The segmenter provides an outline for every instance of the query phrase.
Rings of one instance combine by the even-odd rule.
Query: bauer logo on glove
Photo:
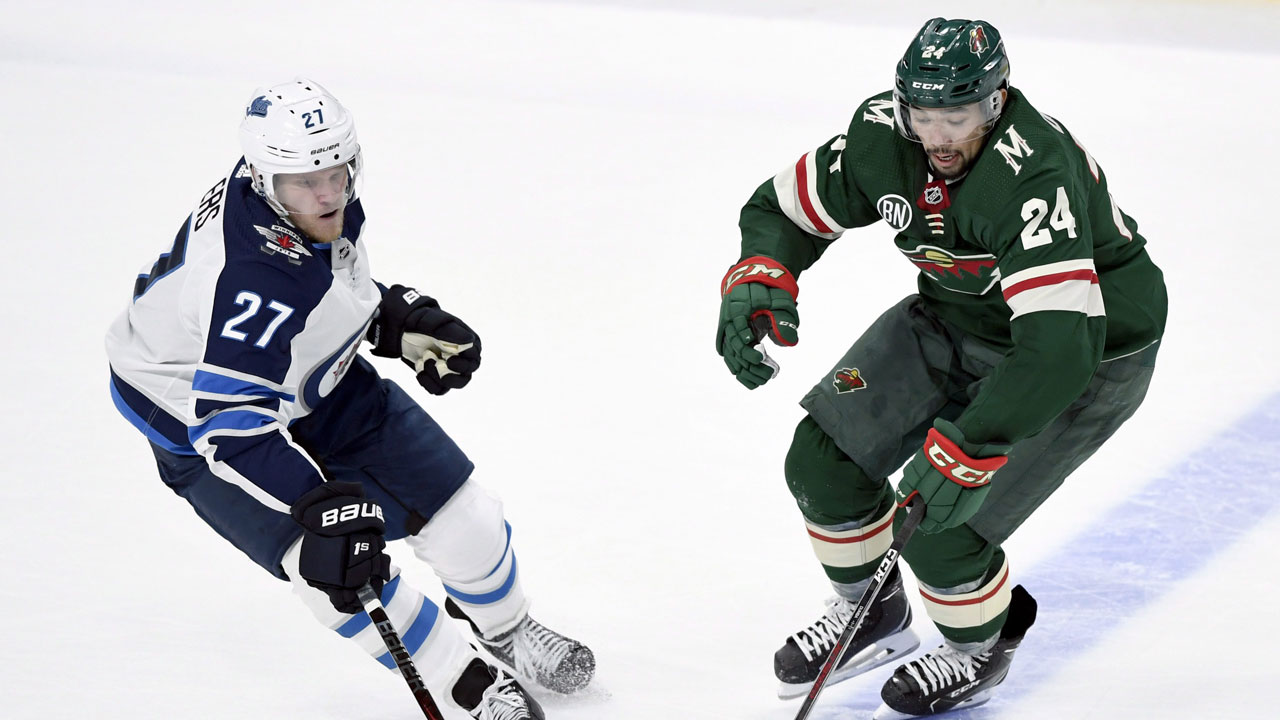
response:
[[[441,395],[452,389],[464,387],[480,364],[481,343],[477,334],[458,318],[440,309],[437,301],[411,288],[396,284],[388,289],[366,337],[374,344],[373,354],[382,357],[397,357],[415,370],[419,384],[432,394]]]

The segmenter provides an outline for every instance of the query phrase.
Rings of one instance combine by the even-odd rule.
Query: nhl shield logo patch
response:
[[[857,368],[841,368],[834,373],[833,380],[833,384],[838,394],[842,394],[862,389],[867,386],[865,381]]]

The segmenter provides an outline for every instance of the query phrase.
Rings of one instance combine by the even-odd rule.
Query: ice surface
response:
[[[1187,5],[1198,24],[1168,27],[1168,3],[1129,3],[1099,24],[1041,21],[1066,15],[1044,3],[918,3],[908,15],[867,7],[867,22],[830,3],[796,3],[794,16],[705,1],[690,12],[632,2],[247,3],[24,3],[0,1],[0,133],[9,163],[0,205],[11,262],[2,293],[7,411],[0,420],[0,473],[9,505],[0,540],[10,556],[1,589],[0,714],[7,718],[414,718],[418,713],[402,682],[313,621],[288,590],[230,549],[157,480],[146,446],[109,403],[101,335],[129,297],[133,275],[162,251],[197,197],[235,161],[238,111],[255,86],[305,73],[325,83],[355,112],[366,157],[365,203],[375,275],[426,289],[485,336],[485,363],[471,387],[440,399],[413,391],[478,463],[476,478],[503,495],[538,619],[593,644],[601,666],[594,690],[578,698],[543,697],[551,718],[787,720],[797,706],[775,700],[770,655],[786,634],[816,617],[828,592],[780,473],[801,396],[881,310],[913,288],[913,272],[881,226],[851,233],[803,277],[801,345],[776,352],[783,375],[754,393],[733,382],[712,349],[717,281],[736,256],[738,209],[759,182],[840,132],[860,99],[887,88],[894,62],[921,21],[935,14],[984,16],[1005,30],[1016,86],[1071,128],[1104,167],[1120,206],[1137,219],[1170,283],[1170,326],[1148,403],[1007,545],[1020,578],[1049,578],[1099,519],[1128,509],[1150,483],[1163,481],[1172,493],[1275,493],[1275,436],[1235,453],[1211,453],[1215,439],[1276,395],[1276,167],[1280,21],[1274,3]],[[1150,583],[1148,600],[1123,606],[1100,637],[1075,616],[1114,607],[1108,579],[1128,575],[1133,535],[1079,560],[1100,565],[1091,585],[1042,608],[1042,639],[1027,642],[1027,680],[974,718],[1209,718],[1225,701],[1235,716],[1270,716],[1275,681],[1277,518],[1155,513],[1161,524],[1183,528],[1184,545],[1234,537]],[[824,693],[814,720],[868,717],[884,673]],[[408,562],[415,583],[440,597],[431,573]],[[1197,463],[1251,472],[1242,484]],[[392,361],[378,366],[410,387],[411,377]]]

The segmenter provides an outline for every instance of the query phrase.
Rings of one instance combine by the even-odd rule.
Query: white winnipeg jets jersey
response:
[[[381,300],[381,290],[372,278],[361,234],[365,216],[358,200],[346,207],[342,238],[331,244],[310,243],[290,224],[281,220],[252,189],[243,158],[229,176],[212,186],[185,222],[171,247],[137,277],[129,307],[114,321],[106,337],[113,398],[118,409],[155,444],[176,454],[203,455],[216,475],[237,485],[268,506],[286,513],[296,497],[324,481],[318,466],[290,439],[288,424],[312,412],[343,377]]]

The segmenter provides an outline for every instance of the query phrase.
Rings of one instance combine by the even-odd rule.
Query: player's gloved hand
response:
[[[742,260],[729,269],[721,285],[722,300],[720,308],[716,347],[729,369],[744,386],[752,390],[776,376],[777,368],[757,346],[765,335],[781,346],[794,346],[798,341],[798,313],[796,301],[798,287],[794,276],[776,260],[762,256],[754,256]]]
[[[481,342],[477,334],[458,318],[440,309],[435,300],[405,286],[393,285],[387,291],[366,337],[374,346],[372,354],[383,357],[398,357],[415,370],[418,382],[430,393],[440,396],[451,389],[465,387],[480,364]]]
[[[375,502],[366,498],[362,485],[354,482],[327,482],[305,493],[292,506],[291,515],[304,529],[298,573],[312,586],[327,593],[336,610],[346,613],[356,613],[363,610],[356,591],[367,582],[379,595],[390,574],[389,557],[383,553],[385,526],[381,507]]]
[[[901,503],[916,490],[926,505],[926,514],[920,526],[921,532],[932,533],[959,526],[967,521],[976,513],[990,490],[990,481],[995,472],[1007,462],[1011,445],[994,443],[977,445],[966,442],[960,430],[953,423],[937,418],[922,448],[912,458],[904,469],[904,476],[896,491]]]

